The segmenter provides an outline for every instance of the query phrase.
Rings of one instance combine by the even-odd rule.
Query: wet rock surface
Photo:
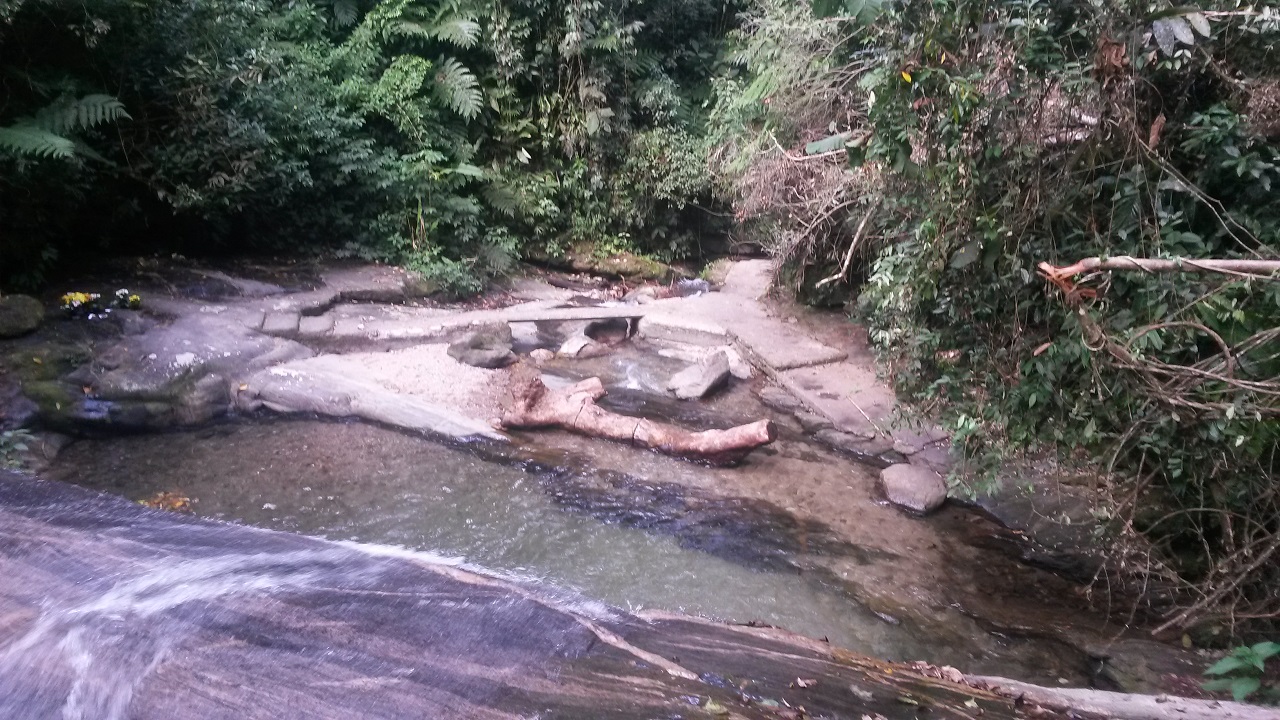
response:
[[[731,374],[728,356],[722,351],[715,351],[697,363],[672,376],[667,385],[676,397],[683,400],[700,399],[721,386],[727,381]]]
[[[696,715],[780,718],[779,708],[804,706],[812,716],[916,717],[919,705],[974,709],[991,718],[1015,717],[1014,701],[960,684],[940,684],[916,673],[775,631],[715,624],[676,616],[635,616],[443,564],[430,556],[335,545],[310,538],[190,519],[53,483],[0,475],[0,527],[26,540],[10,546],[0,560],[9,582],[0,598],[0,637],[15,650],[2,659],[0,707],[8,717],[57,716],[74,688],[92,684],[99,692],[78,697],[78,708],[95,718],[123,708],[133,718],[530,717],[645,718]],[[120,613],[142,596],[149,600],[148,613]],[[70,663],[70,638],[87,664]]]
[[[890,466],[880,471],[880,482],[888,500],[898,506],[917,514],[924,515],[936,510],[947,500],[947,489],[941,477],[931,469],[903,463]]]

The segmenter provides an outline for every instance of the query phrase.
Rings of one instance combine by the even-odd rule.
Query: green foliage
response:
[[[732,28],[734,5],[717,1],[435,0],[280,2],[273,0],[186,0],[140,7],[122,0],[93,0],[82,7],[46,1],[7,7],[0,21],[0,77],[11,96],[0,105],[0,215],[6,282],[34,282],[56,260],[103,248],[153,250],[326,248],[347,255],[405,263],[460,291],[475,291],[491,275],[506,271],[528,246],[538,249],[629,236],[639,249],[686,255],[717,216],[700,210],[715,203],[697,173],[704,112],[699,111],[724,33]],[[664,175],[655,138],[677,139],[679,173]]]
[[[805,275],[848,281],[873,340],[889,361],[900,388],[954,429],[976,479],[997,479],[1002,458],[1019,446],[1057,446],[1071,460],[1099,468],[1121,516],[1151,541],[1151,558],[1124,564],[1127,572],[1160,574],[1159,587],[1196,606],[1175,622],[1225,621],[1240,607],[1257,617],[1276,617],[1280,559],[1272,551],[1280,505],[1277,329],[1280,325],[1280,282],[1200,273],[1097,272],[1056,287],[1037,274],[1040,262],[1065,266],[1087,257],[1280,258],[1280,207],[1273,200],[1280,160],[1273,110],[1264,110],[1275,78],[1260,60],[1280,50],[1280,23],[1274,13],[1234,3],[1184,7],[1007,1],[874,4],[852,0],[817,0],[812,7],[760,0],[736,39],[736,66],[719,78],[714,118],[720,186],[758,237],[781,257],[799,289],[815,287]],[[848,275],[839,263],[855,258]]]
[[[1270,659],[1280,655],[1280,642],[1261,642],[1250,646],[1237,647],[1228,655],[1207,669],[1204,674],[1215,678],[1202,684],[1204,689],[1210,691],[1229,691],[1236,701],[1253,700],[1265,703],[1280,703],[1280,687],[1275,676],[1275,663]]]
[[[65,97],[37,111],[34,117],[20,117],[9,127],[0,127],[0,149],[20,158],[51,158],[70,159],[77,154],[77,144],[70,136],[75,130],[90,129],[104,123],[130,118],[122,103],[114,97],[101,94],[91,94],[78,99]],[[100,159],[99,155],[81,145],[81,153]]]

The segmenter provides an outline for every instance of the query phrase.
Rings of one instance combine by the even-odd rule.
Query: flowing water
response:
[[[530,462],[528,450],[451,446],[368,424],[302,420],[274,420],[223,425],[191,432],[79,441],[64,451],[49,476],[141,500],[165,491],[190,498],[196,514],[309,535],[428,551],[541,583],[570,588],[620,608],[670,610],[730,621],[775,625],[890,661],[924,659],[1024,677],[1083,680],[1081,663],[1057,646],[990,635],[966,622],[943,629],[868,609],[841,576],[840,567],[893,566],[889,554],[850,543],[819,523],[797,519],[785,509],[759,499],[728,497],[698,489],[697,482],[742,469],[716,470],[621,448],[611,457],[632,472],[606,468],[572,469],[563,451],[540,454],[568,462]],[[790,476],[802,469],[825,474],[846,472],[825,457],[783,459]],[[683,473],[680,484],[665,481],[672,471]],[[566,447],[580,441],[563,437]]]

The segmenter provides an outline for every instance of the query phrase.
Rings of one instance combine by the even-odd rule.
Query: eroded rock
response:
[[[720,386],[727,380],[731,373],[728,357],[724,352],[714,352],[698,363],[689,367],[673,376],[668,383],[668,387],[679,399],[700,399]]]
[[[44,309],[40,301],[32,297],[24,295],[6,295],[0,297],[0,338],[17,337],[31,332],[38,328],[44,319]]]
[[[772,386],[761,389],[758,393],[759,400],[766,406],[778,411],[791,413],[804,410],[804,405],[791,393],[781,388]]]
[[[881,470],[880,482],[887,499],[899,507],[922,515],[934,511],[945,502],[947,494],[945,483],[937,473],[930,469],[906,463],[898,463]]]
[[[517,359],[512,351],[513,338],[509,325],[505,323],[496,323],[470,332],[449,346],[448,355],[458,361],[471,366],[490,369],[504,367]]]

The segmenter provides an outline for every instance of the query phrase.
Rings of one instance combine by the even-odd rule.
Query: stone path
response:
[[[773,314],[766,301],[772,275],[770,260],[752,260],[733,263],[721,291],[695,297],[654,301],[640,323],[640,335],[654,340],[714,344],[730,343],[779,385],[796,397],[807,412],[831,423],[817,436],[844,450],[859,454],[908,460],[913,465],[945,474],[949,467],[949,443],[946,433],[937,427],[919,428],[897,427],[893,416],[896,400],[892,388],[878,376],[869,351],[856,353],[824,344],[807,333],[803,326]]]

